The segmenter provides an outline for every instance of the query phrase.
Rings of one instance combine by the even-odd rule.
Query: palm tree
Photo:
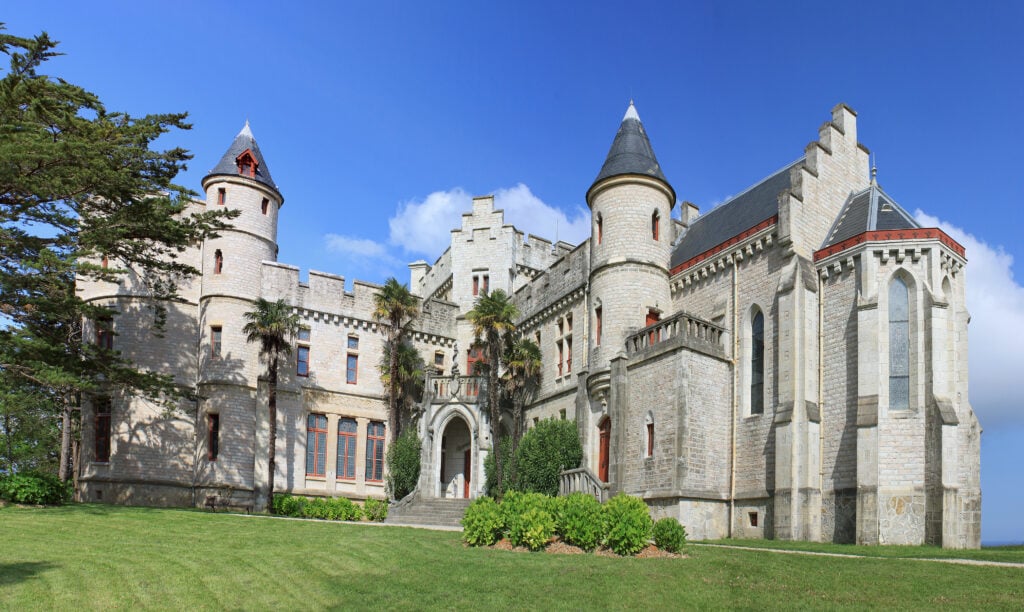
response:
[[[374,321],[386,323],[387,345],[389,362],[388,371],[393,372],[398,370],[399,349],[405,329],[419,314],[418,301],[411,293],[407,285],[400,283],[392,276],[374,297]],[[390,443],[397,439],[400,427],[399,418],[399,377],[389,377],[388,383]]]
[[[424,385],[425,371],[425,364],[419,352],[408,340],[404,340],[398,345],[396,366],[397,378],[395,389],[397,393],[400,421],[403,414],[411,414],[413,405],[421,399]],[[384,354],[379,365],[381,380],[388,389],[392,390],[391,367],[391,355],[390,344],[386,342]]]
[[[502,490],[503,462],[500,447],[499,433],[500,408],[498,380],[503,346],[503,336],[515,330],[514,322],[518,316],[518,310],[504,291],[497,289],[492,292],[483,292],[472,309],[465,315],[472,325],[476,341],[484,347],[488,365],[486,372],[488,380],[487,391],[487,400],[490,417],[491,437],[497,475],[497,490]]]
[[[260,357],[268,360],[268,366],[269,452],[268,461],[269,479],[265,502],[268,512],[273,513],[273,493],[274,489],[277,425],[277,375],[280,356],[291,354],[291,337],[296,334],[299,326],[298,317],[282,299],[273,303],[261,298],[254,303],[255,309],[244,314],[247,324],[242,328],[248,343],[260,343]]]
[[[512,454],[515,454],[519,441],[522,436],[522,415],[523,407],[539,387],[541,379],[541,351],[539,346],[530,339],[522,337],[514,339],[508,335],[506,343],[506,351],[505,356],[506,370],[502,378],[503,386],[513,405],[513,423]]]

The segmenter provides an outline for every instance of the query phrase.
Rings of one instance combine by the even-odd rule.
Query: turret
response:
[[[615,355],[624,350],[624,341],[628,334],[658,319],[670,310],[669,274],[672,240],[671,212],[675,202],[675,192],[663,174],[635,107],[631,101],[600,172],[587,193],[587,201],[592,213],[590,292],[591,340],[591,367],[594,371],[604,368]]]

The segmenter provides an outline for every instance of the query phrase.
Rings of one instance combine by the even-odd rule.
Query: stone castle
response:
[[[528,425],[547,418],[574,419],[584,447],[583,466],[562,474],[562,491],[585,491],[602,498],[621,491],[644,498],[655,517],[676,516],[693,539],[732,537],[967,547],[980,546],[980,426],[968,401],[965,249],[937,228],[923,228],[876,183],[865,147],[857,142],[857,113],[839,104],[798,159],[705,215],[687,201],[673,218],[678,195],[659,165],[636,110],[631,102],[602,168],[585,195],[593,217],[591,237],[578,246],[525,235],[506,222],[490,196],[475,199],[437,261],[410,263],[412,292],[422,300],[412,339],[430,369],[417,427],[424,444],[418,498],[471,498],[483,495],[483,460],[492,447],[481,379],[466,375],[479,357],[466,316],[480,293],[499,288],[511,294],[521,314],[517,329],[542,347],[543,383],[524,413]],[[241,330],[255,299],[284,300],[301,316],[302,330],[280,375],[276,489],[302,495],[383,498],[387,408],[378,371],[385,337],[371,315],[376,285],[314,271],[301,283],[298,268],[278,262],[277,229],[284,202],[248,124],[202,183],[207,199],[195,207],[239,209],[233,228],[183,254],[200,271],[170,308],[166,335],[155,339],[141,284],[130,278],[118,284],[79,283],[80,296],[115,307],[115,319],[86,331],[143,367],[171,374],[198,397],[171,416],[143,400],[115,394],[93,398],[84,408],[80,486],[85,500],[167,505],[200,505],[212,495],[250,506],[267,487],[268,431],[264,366]]]

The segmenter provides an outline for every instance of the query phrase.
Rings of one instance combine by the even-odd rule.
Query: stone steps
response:
[[[454,527],[461,527],[460,521],[472,500],[466,499],[420,499],[414,500],[411,504],[402,507],[389,509],[389,513],[385,522],[393,524],[409,524]]]

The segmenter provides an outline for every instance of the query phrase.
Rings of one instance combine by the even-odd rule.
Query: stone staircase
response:
[[[395,504],[390,507],[385,523],[392,524],[440,526],[447,527],[461,527],[461,520],[472,499],[423,498],[418,497],[406,503]]]

